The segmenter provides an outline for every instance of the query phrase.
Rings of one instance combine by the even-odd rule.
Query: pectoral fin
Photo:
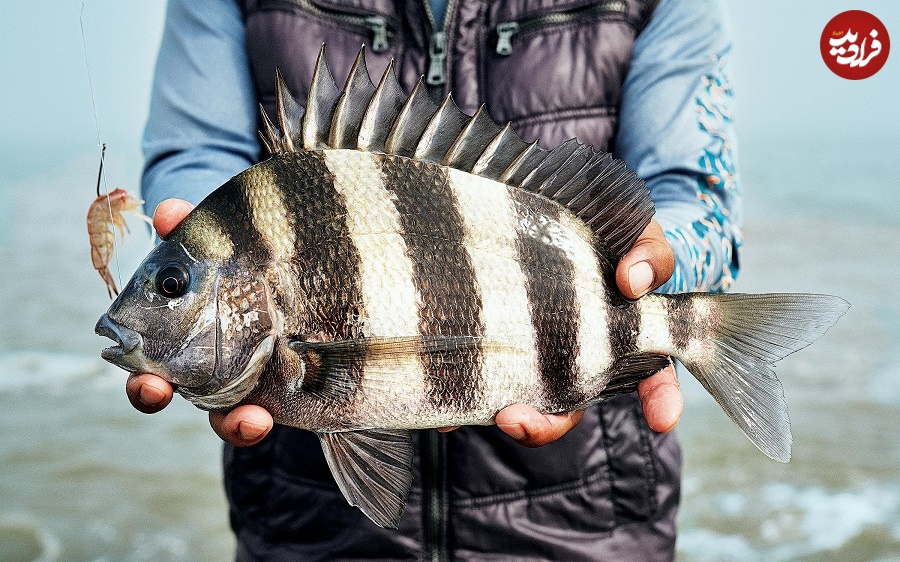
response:
[[[357,507],[376,524],[384,528],[397,528],[410,489],[412,477],[412,454],[411,435],[409,430],[372,429],[348,432],[319,433],[324,454],[333,476],[348,502]]]
[[[424,355],[445,365],[462,360],[473,347],[489,345],[477,336],[412,336],[411,337],[363,338],[324,342],[313,342],[298,338],[289,342],[289,347],[299,355],[303,365],[303,371],[299,384],[302,390],[324,399],[336,398],[353,391],[359,383],[361,369],[365,369],[366,382],[370,390],[377,388],[392,388],[394,383],[392,377],[398,369],[411,358],[417,361]]]

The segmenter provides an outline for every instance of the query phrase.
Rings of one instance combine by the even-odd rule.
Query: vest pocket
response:
[[[374,53],[380,53],[385,51],[389,48],[391,39],[397,26],[392,4],[388,2],[368,2],[363,5],[358,3],[348,2],[331,2],[324,0],[264,0],[260,5],[260,9],[270,9],[290,7],[306,13],[319,20],[336,25],[343,29],[359,35],[368,37],[367,47]]]
[[[514,10],[507,5],[491,7],[481,38],[481,68],[479,86],[493,117],[500,122],[554,120],[558,114],[602,110],[611,115],[617,107],[631,57],[635,29],[628,16],[628,5],[623,0],[607,0],[599,2],[564,2],[551,8],[536,9],[527,5]],[[589,138],[579,135],[578,140],[602,148],[608,144],[609,138],[593,135]],[[541,137],[542,146],[551,146],[570,137],[560,139]]]
[[[547,13],[523,15],[516,19],[497,23],[494,29],[494,41],[493,45],[495,53],[502,56],[510,56],[513,51],[513,38],[518,35],[525,36],[531,32],[545,31],[555,26],[570,25],[598,18],[607,18],[618,15],[624,16],[627,12],[627,4],[621,0],[610,0],[605,2],[569,7],[563,7]]]

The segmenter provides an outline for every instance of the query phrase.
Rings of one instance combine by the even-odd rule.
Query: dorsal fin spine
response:
[[[375,87],[369,76],[366,66],[363,46],[360,50],[352,68],[339,98],[336,104],[328,136],[328,146],[332,148],[356,148],[360,127],[367,108],[375,91]]]
[[[295,140],[300,139],[296,125],[302,113],[299,105],[288,89],[279,69],[276,69],[276,84],[277,88],[276,99],[276,107],[278,123],[281,130],[281,135],[280,142],[285,152],[292,152],[296,150]]]
[[[385,144],[385,152],[408,157],[412,155],[428,123],[438,108],[431,100],[426,87],[422,78],[421,78],[401,109],[395,121]]]
[[[357,141],[357,149],[373,152],[382,152],[392,125],[404,104],[407,98],[397,79],[394,69],[394,63],[393,58],[389,63],[377,87],[363,116]]]
[[[444,158],[457,137],[471,118],[460,111],[453,100],[452,95],[448,95],[427,124],[414,151],[413,158],[420,159],[442,164]]]
[[[264,145],[270,154],[274,155],[283,152],[282,139],[280,129],[276,128],[269,118],[262,104],[259,105],[263,130],[259,131],[259,135]]]
[[[499,180],[503,173],[518,156],[528,148],[528,144],[521,140],[511,128],[511,124],[507,123],[486,146],[474,164],[471,172],[492,179]]]
[[[326,148],[333,114],[340,94],[333,77],[327,65],[325,50],[325,45],[323,44],[316,62],[303,120],[302,135],[302,145],[305,150],[312,150]]]
[[[486,148],[502,129],[489,116],[486,106],[482,104],[473,116],[468,121],[458,136],[454,139],[442,161],[442,164],[457,168],[466,171],[471,171]]]

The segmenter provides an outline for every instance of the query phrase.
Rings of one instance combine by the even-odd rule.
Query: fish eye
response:
[[[187,291],[187,287],[190,281],[190,276],[187,270],[182,266],[178,264],[168,264],[161,269],[156,275],[156,289],[162,295],[169,298],[176,298],[181,296]]]

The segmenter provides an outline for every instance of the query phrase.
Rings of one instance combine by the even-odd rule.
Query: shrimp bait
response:
[[[108,267],[114,252],[115,236],[114,227],[118,228],[121,238],[128,230],[122,212],[132,212],[152,225],[152,220],[137,210],[143,202],[133,197],[121,188],[116,188],[110,193],[98,196],[90,206],[87,215],[87,226],[90,242],[93,265],[105,282],[111,299],[119,293]]]

